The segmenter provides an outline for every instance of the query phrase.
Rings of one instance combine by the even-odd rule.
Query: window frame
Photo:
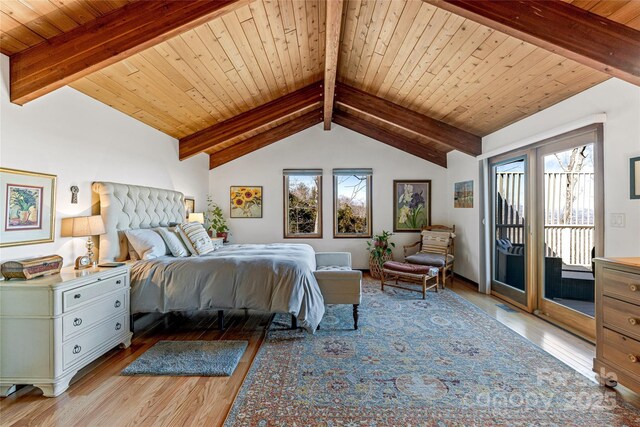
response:
[[[373,202],[372,197],[373,175],[371,171],[364,173],[354,173],[351,175],[360,176],[366,176],[367,186],[367,204],[366,208],[367,218],[367,229],[366,233],[340,233],[337,228],[338,226],[338,178],[346,175],[343,173],[337,173],[334,169],[333,176],[333,237],[339,239],[343,238],[360,239],[369,239],[373,237]]]
[[[311,175],[309,174],[303,174],[297,175],[294,173],[289,173],[285,170],[283,173],[283,239],[323,239],[323,212],[322,205],[323,193],[322,189],[323,185],[323,178],[321,170],[318,174]],[[318,232],[314,233],[291,233],[289,230],[289,176],[311,176],[318,177],[318,206],[317,210],[318,222]],[[301,169],[298,171],[305,172],[315,171],[312,169]]]

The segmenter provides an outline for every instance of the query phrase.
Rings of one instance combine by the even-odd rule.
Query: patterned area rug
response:
[[[159,341],[121,372],[122,375],[174,376],[231,376],[238,364],[248,345],[248,341]]]
[[[640,412],[618,399],[615,393],[590,381],[452,292],[429,293],[423,302],[417,293],[388,288],[381,293],[378,283],[368,280],[364,284],[359,331],[352,330],[351,306],[330,306],[318,332],[313,337],[303,332],[287,330],[289,316],[277,316],[241,389],[225,424],[229,426],[419,426],[499,425],[522,426],[640,426]]]

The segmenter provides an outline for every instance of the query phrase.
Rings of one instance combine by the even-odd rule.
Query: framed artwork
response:
[[[431,180],[394,180],[393,184],[394,186],[393,192],[394,196],[393,211],[394,219],[393,232],[420,232],[422,228],[431,224]]]
[[[230,218],[262,218],[263,205],[262,186],[230,186]]]
[[[189,214],[194,213],[195,211],[195,199],[191,198],[185,198],[184,200],[185,210],[185,214],[187,219],[189,218]]]
[[[458,182],[454,184],[454,208],[473,208],[473,180],[470,181]]]
[[[23,245],[50,242],[54,242],[55,218],[56,177],[52,175],[4,168],[0,168],[0,199],[2,203],[0,238],[0,247]]]
[[[630,199],[640,199],[640,157],[630,158]]]

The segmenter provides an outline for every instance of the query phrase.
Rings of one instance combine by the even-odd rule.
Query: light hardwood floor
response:
[[[216,315],[198,314],[187,316],[168,316],[154,320],[141,320],[136,325],[137,331],[131,347],[126,350],[115,349],[83,370],[77,377],[67,392],[57,398],[44,398],[39,390],[29,386],[0,401],[0,422],[1,426],[52,425],[76,426],[97,425],[199,425],[216,426],[222,424],[260,346],[270,319],[270,315],[258,314],[245,315],[241,310],[228,317],[228,329],[222,333],[216,329]],[[186,340],[244,339],[249,341],[249,347],[232,377],[217,378],[199,377],[125,377],[119,375],[120,371],[158,341],[163,339]],[[505,303],[494,297],[481,294],[460,279],[456,279],[456,283],[451,289],[499,321],[595,382],[591,367],[595,349],[593,345],[534,316],[516,309],[508,311],[499,306]],[[627,400],[640,408],[640,397],[619,386],[615,389]]]

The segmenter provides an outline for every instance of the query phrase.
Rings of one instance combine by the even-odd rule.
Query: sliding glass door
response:
[[[526,154],[514,157],[494,159],[491,165],[492,211],[492,293],[528,310],[528,297],[529,287],[527,283],[528,266],[526,261],[529,248],[528,235],[528,217],[527,213],[529,193],[527,189],[528,181],[528,156]]]

